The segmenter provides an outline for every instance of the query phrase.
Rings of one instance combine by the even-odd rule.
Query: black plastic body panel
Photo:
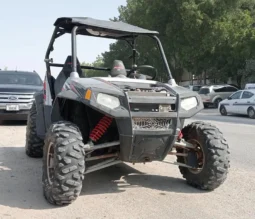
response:
[[[135,163],[142,162],[149,162],[155,160],[163,160],[171,149],[177,138],[179,133],[183,126],[185,118],[189,118],[199,112],[203,108],[203,104],[199,95],[196,93],[184,88],[177,86],[170,86],[170,85],[157,82],[152,85],[155,87],[164,87],[172,96],[168,96],[161,94],[156,94],[128,92],[127,90],[123,89],[123,82],[111,82],[98,78],[79,78],[71,79],[69,78],[64,86],[64,89],[57,96],[53,104],[52,110],[44,108],[45,116],[50,114],[51,122],[55,122],[62,119],[60,115],[59,100],[58,98],[65,99],[69,99],[80,102],[97,111],[114,118],[117,125],[120,142],[120,159],[126,162],[131,162]],[[135,130],[133,126],[133,117],[172,119],[171,127],[166,130]],[[130,110],[130,104],[150,104],[164,104],[175,105],[174,110],[167,112],[159,112],[143,111],[137,112]],[[101,105],[97,101],[97,93],[102,93],[114,96],[118,98],[120,102],[120,106],[114,109],[111,109]],[[181,98],[196,97],[198,101],[198,105],[194,108],[188,111],[181,108]],[[126,83],[128,87],[139,86],[149,87],[151,85],[145,84],[140,84],[138,80],[134,80],[134,83]],[[90,89],[92,94],[90,99],[86,100],[84,97],[88,89]],[[46,130],[49,124],[45,124]]]
[[[36,128],[38,137],[39,137],[42,139],[44,139],[47,131],[52,122],[51,120],[51,116],[52,106],[46,105],[44,105],[43,94],[43,92],[41,92],[35,94],[35,98],[37,114],[36,119]]]
[[[186,88],[179,86],[172,86],[168,85],[172,90],[179,94],[181,100],[182,99],[192,97],[196,97],[197,101],[198,101],[198,105],[194,108],[187,111],[183,109],[180,107],[179,113],[179,117],[182,119],[185,119],[193,117],[195,115],[201,111],[204,107],[203,102],[200,96],[197,92],[194,92]]]

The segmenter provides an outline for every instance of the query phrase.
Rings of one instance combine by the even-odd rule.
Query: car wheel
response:
[[[214,107],[217,108],[218,108],[219,104],[222,100],[221,98],[217,98],[214,102]]]
[[[221,105],[223,106],[220,106],[220,112],[222,116],[226,116],[227,115],[227,111],[225,107],[226,106]]]
[[[205,109],[209,107],[207,103],[206,105],[204,102],[204,107]]]
[[[248,114],[249,118],[254,119],[255,119],[255,110],[251,107],[250,107],[247,112],[248,112]]]

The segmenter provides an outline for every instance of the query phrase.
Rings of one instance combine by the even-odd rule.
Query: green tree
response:
[[[240,78],[237,73],[245,67],[245,60],[253,58],[254,44],[254,28],[251,27],[254,22],[254,11],[255,5],[253,0],[160,0],[156,1],[152,0],[127,0],[127,5],[119,7],[120,16],[112,19],[122,21],[146,28],[156,30],[160,32],[160,38],[163,44],[167,58],[174,76],[179,79],[184,69],[198,75],[205,72],[220,79],[225,80],[229,77],[235,78],[239,84]],[[150,43],[149,39],[143,39],[137,42],[139,44],[137,48],[141,53],[140,62],[153,65],[160,71],[160,80],[165,80],[167,76],[164,71],[156,46]],[[130,64],[128,48],[123,42],[118,41],[110,46],[110,51],[102,54],[104,63],[110,64],[113,59],[121,59]]]
[[[219,28],[224,25],[224,29],[227,33],[226,37],[219,46],[217,46],[214,52],[214,56],[215,58],[213,63],[217,68],[221,74],[217,77],[230,77],[235,80],[238,85],[241,86],[242,81],[246,76],[246,61],[255,57],[254,49],[255,35],[255,30],[253,27],[254,19],[252,15],[252,11],[244,9],[242,5],[232,14],[230,14],[228,20],[223,23],[218,23]]]
[[[85,69],[83,70],[84,76],[85,77],[105,77],[109,74],[105,71],[89,69]],[[99,67],[103,67],[104,66],[104,62],[102,56],[100,56],[98,55],[96,59],[93,63],[89,63],[83,62],[80,64],[84,66]]]

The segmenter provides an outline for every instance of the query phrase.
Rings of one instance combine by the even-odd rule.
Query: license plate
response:
[[[6,110],[9,111],[19,111],[19,105],[6,105]]]

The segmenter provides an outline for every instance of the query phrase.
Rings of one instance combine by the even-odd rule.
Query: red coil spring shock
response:
[[[111,124],[113,119],[107,116],[104,116],[98,123],[95,127],[90,134],[90,139],[95,142],[99,140],[103,135],[109,127]]]

